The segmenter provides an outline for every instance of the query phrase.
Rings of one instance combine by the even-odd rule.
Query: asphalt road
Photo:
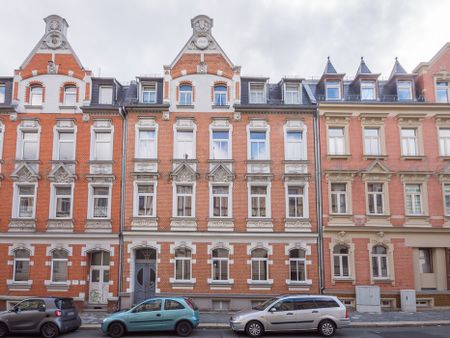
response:
[[[338,338],[415,338],[445,338],[449,337],[450,326],[428,326],[426,327],[408,327],[386,328],[351,328],[339,330],[335,337]],[[189,337],[218,338],[242,338],[247,337],[243,334],[236,334],[228,329],[198,329]],[[92,330],[82,329],[72,333],[66,334],[59,337],[70,338],[85,338],[106,337],[98,330]],[[263,337],[270,338],[291,338],[295,337],[304,338],[316,338],[321,337],[314,333],[295,333],[291,334],[268,334]],[[146,333],[144,334],[131,334],[124,337],[132,338],[169,338],[178,337],[173,333]],[[38,336],[25,336],[28,338]],[[15,337],[24,337],[22,336],[12,336]]]

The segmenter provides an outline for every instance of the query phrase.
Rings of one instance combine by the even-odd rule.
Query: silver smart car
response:
[[[286,331],[307,330],[311,331],[316,330],[323,336],[330,337],[335,334],[336,329],[351,326],[346,307],[335,296],[288,295],[270,299],[250,310],[244,310],[236,313],[230,319],[230,325],[233,331],[245,331],[248,336],[255,337],[261,336],[266,332],[279,332]]]

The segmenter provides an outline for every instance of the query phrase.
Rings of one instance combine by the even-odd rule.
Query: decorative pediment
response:
[[[11,175],[11,177],[14,181],[23,182],[35,182],[40,178],[38,174],[39,173],[34,172],[36,171],[26,163],[23,163],[17,167]]]
[[[402,171],[397,173],[400,177],[402,182],[411,183],[423,183],[427,181],[428,181],[429,177],[431,176],[432,172],[424,171]]]
[[[52,170],[48,176],[49,180],[53,182],[60,183],[69,183],[73,182],[76,178],[76,177],[63,163],[59,164]]]
[[[181,162],[171,174],[170,172],[170,178],[177,182],[194,182],[198,176],[198,173],[186,162]]]
[[[210,181],[215,182],[232,182],[235,176],[223,163],[219,163],[208,173],[207,177],[208,177]]]
[[[338,182],[340,181],[344,182],[353,181],[355,174],[356,176],[357,171],[355,170],[347,170],[343,169],[345,170],[331,170],[325,171],[325,175],[328,181]]]
[[[381,161],[377,160],[375,160],[368,166],[366,170],[362,172],[362,176],[363,180],[368,180],[368,179],[372,180],[376,179],[377,180],[385,180],[390,178],[392,173],[387,166],[382,163]]]

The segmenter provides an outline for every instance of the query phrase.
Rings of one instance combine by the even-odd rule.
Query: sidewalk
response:
[[[424,310],[414,313],[395,311],[385,311],[379,314],[373,313],[365,313],[351,312],[350,317],[353,327],[407,326],[422,326],[445,325],[450,325],[450,309],[444,309],[440,310]],[[202,312],[200,315],[200,327],[205,328],[225,328],[229,327],[229,319],[232,313],[226,312]],[[82,312],[80,314],[84,328],[99,328],[103,318],[109,314],[102,312]]]

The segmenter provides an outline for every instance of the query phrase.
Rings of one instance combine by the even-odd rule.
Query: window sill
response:
[[[45,280],[44,283],[47,289],[47,291],[54,291],[61,292],[68,291],[70,286],[70,281],[64,282],[53,282],[49,280]]]
[[[295,281],[288,279],[286,281],[286,285],[291,286],[303,286],[308,287],[312,286],[312,281],[304,280],[306,281]]]
[[[144,216],[133,216],[132,220],[131,221],[131,230],[147,230],[156,231],[158,226],[158,218],[156,217]]]
[[[363,156],[365,160],[386,160],[388,157],[388,155],[370,155],[364,154]]]
[[[153,163],[154,162],[158,163],[161,161],[157,158],[144,158],[140,157],[140,158],[135,157],[134,160],[134,162],[149,162]]]
[[[327,158],[330,159],[344,159],[346,160],[351,158],[351,154],[327,154]]]
[[[177,280],[173,278],[170,278],[169,281],[171,284],[178,285],[192,285],[196,283],[196,278],[192,278],[188,280]]]
[[[60,104],[59,109],[64,110],[73,110],[77,109],[77,106],[61,105]]]
[[[442,155],[438,157],[440,158],[438,159],[445,161],[446,161],[450,160],[450,155],[444,155],[446,156]]]
[[[186,105],[178,104],[177,103],[176,108],[181,109],[194,109],[194,105]]]
[[[114,164],[114,162],[111,158],[111,160],[90,160],[89,159],[88,164]]]
[[[230,105],[212,105],[212,107],[210,108],[215,109],[229,109]]]
[[[263,280],[257,280],[247,279],[247,283],[248,285],[259,286],[271,286],[273,283],[273,279]]]
[[[100,232],[104,233],[105,232],[109,233],[112,232],[112,222],[110,218],[90,218],[86,219],[85,227],[85,231],[88,232]]]
[[[382,278],[377,278],[373,277],[372,279],[372,283],[393,283],[393,280],[388,277]]]
[[[354,280],[354,278],[352,277],[332,277],[333,281],[336,282],[353,282]]]
[[[6,280],[8,281],[6,282],[9,290],[14,291],[22,291],[26,290],[27,291],[31,289],[33,282],[32,280],[24,281],[22,282],[10,280]]]
[[[209,277],[207,281],[210,286],[230,286],[234,284],[234,279],[222,280],[214,280],[210,278]]]
[[[43,105],[24,105],[24,106],[26,109],[41,110],[43,109]]]
[[[400,158],[402,159],[400,160],[424,160],[426,157],[424,155],[410,156],[406,156],[402,155]]]

